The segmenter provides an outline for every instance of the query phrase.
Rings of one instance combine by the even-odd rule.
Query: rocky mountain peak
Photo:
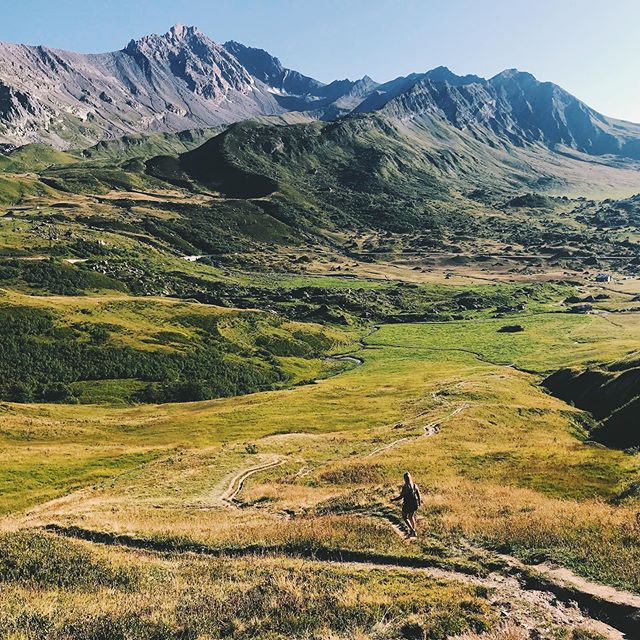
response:
[[[180,23],[177,23],[164,35],[176,40],[183,40],[187,38],[196,36],[200,36],[204,35],[197,27],[184,25]]]
[[[134,58],[149,80],[156,74],[166,74],[167,69],[177,78],[185,82],[191,91],[208,99],[218,100],[223,98],[229,90],[248,92],[254,84],[253,78],[237,59],[222,46],[216,43],[195,27],[177,24],[163,35],[151,35],[130,42],[123,52]]]
[[[507,69],[497,74],[488,81],[495,85],[513,83],[522,85],[527,84],[531,85],[534,84],[542,84],[530,73],[521,71],[515,68]]]
[[[423,74],[430,80],[436,82],[447,82],[450,84],[458,86],[480,82],[484,82],[484,79],[476,75],[469,74],[464,76],[460,76],[451,71],[447,66],[439,66]]]
[[[138,39],[131,40],[124,51],[128,53],[140,53],[160,57],[183,50],[188,50],[198,53],[204,53],[213,51],[220,53],[225,49],[209,38],[196,27],[177,24],[163,35],[153,34]]]

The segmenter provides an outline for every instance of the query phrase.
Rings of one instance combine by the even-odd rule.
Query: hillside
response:
[[[590,412],[599,421],[593,430],[593,438],[609,446],[621,448],[640,447],[640,433],[637,429],[640,404],[640,363],[636,352],[625,359],[602,366],[593,367],[583,370],[562,369],[545,380],[544,385],[553,393],[564,400],[573,402],[577,406]]]
[[[225,309],[167,299],[139,298],[103,293],[98,296],[51,299],[4,293],[0,298],[0,399],[18,402],[100,402],[119,403],[142,402],[181,402],[244,394],[260,390],[284,387],[330,374],[343,368],[340,363],[323,360],[328,354],[350,343],[350,334],[311,324],[297,324],[260,312]]]
[[[394,185],[401,179],[404,183],[440,180],[443,190],[469,192],[480,189],[497,195],[524,189],[562,195],[599,191],[601,196],[633,195],[640,187],[638,165],[631,161],[619,163],[609,157],[593,158],[580,153],[560,154],[538,143],[511,143],[497,136],[480,141],[475,134],[426,114],[415,114],[408,119],[383,111],[378,114],[351,116],[328,123],[318,123],[286,128],[272,127],[236,126],[220,138],[227,145],[225,151],[230,161],[255,165],[254,172],[291,180],[286,171],[293,172],[311,188],[332,170],[344,187],[358,184],[361,191],[371,190],[378,194],[385,187],[393,192]],[[204,147],[201,155],[186,156],[187,170],[197,177],[206,179],[207,163],[206,150],[213,152],[216,142]],[[345,167],[352,162],[352,176]],[[337,185],[322,185],[326,190]],[[333,169],[329,162],[338,162]]]
[[[321,238],[320,230],[371,229],[399,235],[381,243],[409,250],[461,245],[473,238],[476,251],[482,252],[481,245],[496,241],[506,246],[518,242],[534,253],[557,243],[568,243],[578,252],[614,239],[594,233],[596,224],[588,223],[585,213],[598,207],[594,201],[588,207],[576,200],[572,205],[565,196],[581,192],[613,195],[635,193],[640,189],[640,171],[555,155],[540,148],[517,151],[492,148],[451,127],[429,127],[377,115],[350,116],[330,123],[319,122],[282,127],[251,123],[236,124],[199,148],[175,158],[159,157],[147,161],[147,173],[187,189],[196,184],[226,197],[250,201],[292,229]],[[550,193],[534,217],[529,206],[518,207],[513,195],[531,192]],[[606,253],[635,256],[634,244],[607,248]]]

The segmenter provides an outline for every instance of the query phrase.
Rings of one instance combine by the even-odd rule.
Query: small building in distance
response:
[[[595,281],[597,282],[608,283],[612,281],[612,279],[611,275],[603,273],[600,273],[595,276]]]

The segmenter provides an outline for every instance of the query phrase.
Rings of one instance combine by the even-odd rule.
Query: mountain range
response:
[[[302,119],[331,121],[341,117],[375,112],[403,127],[428,131],[436,144],[460,136],[497,150],[541,146],[560,153],[606,156],[610,164],[615,158],[640,160],[640,125],[606,118],[552,82],[540,82],[530,74],[509,69],[488,80],[474,75],[459,76],[442,67],[379,84],[367,76],[358,80],[339,80],[326,84],[285,67],[271,54],[233,41],[217,44],[196,28],[177,25],[164,35],[151,35],[132,41],[120,51],[101,54],[80,54],[38,46],[0,44],[0,145],[6,150],[29,143],[44,143],[59,149],[84,148],[97,142],[140,133],[169,132],[224,125],[254,117],[298,113]]]

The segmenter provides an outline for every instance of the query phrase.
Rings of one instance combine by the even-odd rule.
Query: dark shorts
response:
[[[417,511],[417,509],[413,509],[411,510],[404,508],[403,508],[402,512],[403,516],[410,516],[414,515]]]

